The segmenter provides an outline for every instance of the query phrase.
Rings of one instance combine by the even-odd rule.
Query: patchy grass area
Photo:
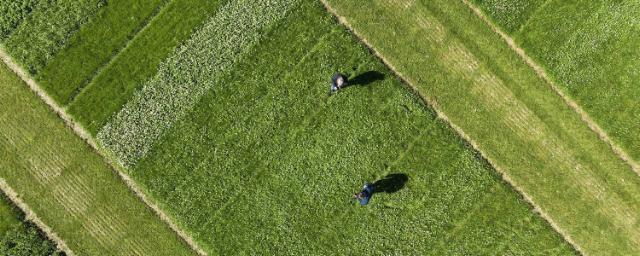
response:
[[[159,71],[97,136],[129,167],[131,173],[196,240],[212,254],[393,254],[492,254],[573,254],[571,247],[556,233],[462,141],[376,59],[326,13],[319,3],[307,1],[247,1],[230,1],[200,30],[161,65]],[[376,181],[392,174],[408,177],[399,190],[377,193],[368,207],[357,206],[350,198],[365,181]],[[351,73],[355,84],[334,96],[327,97],[329,80],[335,70]],[[220,33],[235,40],[221,40]]]
[[[39,256],[62,255],[56,248],[55,244],[45,238],[33,224],[26,222],[21,217],[22,213],[13,207],[5,196],[0,193],[0,255],[25,256]]]
[[[109,118],[118,112],[123,106],[144,83],[155,75],[161,62],[169,56],[179,44],[187,40],[191,34],[207,20],[224,1],[198,0],[174,0],[163,9],[146,29],[140,32],[127,48],[114,59],[109,66],[105,67],[74,100],[70,105],[68,111],[93,134],[96,134],[98,129],[105,125]]]
[[[462,1],[426,1],[394,0],[377,1],[369,5],[366,11],[362,11],[362,2],[331,0],[333,5],[353,26],[360,33],[424,95],[476,142],[480,149],[511,178],[515,185],[527,193],[532,199],[585,253],[594,255],[612,253],[630,255],[640,253],[640,216],[640,177],[610,149],[550,87],[506,45],[504,41],[488,27]]]
[[[123,182],[89,146],[79,138],[54,114],[43,103],[18,77],[3,64],[0,67],[0,145],[1,177],[7,181],[42,220],[60,236],[75,253],[82,255],[110,254],[115,255],[186,255],[193,254],[189,247],[125,186]]]
[[[546,67],[547,71],[562,88],[566,92],[582,106],[598,123],[636,162],[640,162],[640,100],[640,50],[640,21],[640,3],[633,1],[618,1],[608,0],[583,2],[577,1],[548,0],[547,4],[537,12],[519,32],[511,34],[516,40],[537,62]],[[480,5],[486,13],[490,14],[501,25],[505,25],[499,15],[493,15],[500,7],[488,2]]]
[[[122,51],[127,44],[161,9],[168,0],[115,0],[106,2],[109,3],[93,18],[88,23],[83,25],[66,44],[64,48],[49,61],[36,78],[41,86],[61,105],[66,105],[83,89],[102,67],[108,63],[118,52]]]

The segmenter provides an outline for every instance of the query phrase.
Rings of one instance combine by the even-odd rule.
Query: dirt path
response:
[[[17,193],[8,185],[4,179],[0,178],[0,188],[7,197],[19,208],[25,213],[25,218],[30,221],[34,223],[38,228],[44,232],[49,239],[56,243],[57,248],[65,252],[69,256],[75,256],[76,254],[69,248],[64,240],[63,240],[48,226],[31,210],[29,206],[22,201]]]
[[[521,57],[524,62],[534,70],[536,74],[548,84],[553,90],[557,94],[562,98],[565,103],[573,109],[580,117],[582,121],[586,123],[591,130],[597,134],[599,138],[609,145],[615,154],[631,167],[631,168],[636,174],[640,175],[640,165],[631,158],[621,147],[617,145],[599,125],[574,101],[561,90],[559,88],[553,80],[549,78],[544,69],[528,56],[524,50],[518,46],[512,38],[502,31],[490,20],[487,17],[480,9],[467,0],[460,0],[463,2],[497,34],[507,43],[509,47]]]
[[[142,189],[125,173],[123,168],[106,153],[107,151],[103,149],[96,143],[88,132],[81,126],[74,121],[47,93],[39,87],[35,81],[18,65],[13,60],[6,52],[3,48],[0,48],[0,59],[28,85],[30,89],[40,97],[65,123],[75,133],[83,140],[93,148],[95,152],[99,154],[111,168],[135,194],[145,204],[152,209],[157,216],[164,222],[195,251],[200,255],[207,255],[207,253],[198,246],[195,241],[176,225],[170,217],[162,211],[158,205],[154,203],[144,194]],[[39,220],[34,222],[49,235],[49,231],[53,234],[52,239],[56,242],[61,241],[67,251],[68,249],[63,241],[47,226]],[[22,201],[14,201],[17,205],[21,204],[28,208]],[[35,214],[29,210],[28,215],[35,216]],[[9,197],[13,201],[15,197]],[[1,188],[4,190],[4,186]]]
[[[447,124],[460,136],[471,145],[474,150],[480,153],[481,156],[500,174],[502,178],[512,186],[514,190],[518,192],[528,204],[532,206],[534,212],[538,213],[542,218],[546,220],[553,229],[557,232],[579,253],[584,255],[584,251],[580,247],[565,230],[561,229],[548,214],[537,205],[528,194],[524,192],[521,188],[507,173],[482,151],[478,144],[459,127],[450,121],[449,119],[438,106],[437,102],[421,92],[408,77],[401,73],[383,56],[347,21],[345,17],[341,16],[326,0],[320,0],[328,11],[337,18],[338,21],[347,28],[377,57],[407,85],[425,101],[425,103],[432,107],[436,113],[438,118],[442,120]]]

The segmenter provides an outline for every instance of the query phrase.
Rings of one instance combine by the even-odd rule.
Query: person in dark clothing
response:
[[[362,205],[363,206],[368,204],[374,192],[374,186],[368,183],[365,183],[362,190],[354,195],[354,198],[359,201],[360,205]]]
[[[346,86],[348,82],[348,80],[346,76],[338,72],[334,74],[332,78],[332,83],[329,94],[331,95],[332,94],[336,92],[340,89]]]

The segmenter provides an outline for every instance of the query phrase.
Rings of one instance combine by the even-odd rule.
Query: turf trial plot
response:
[[[52,228],[74,253],[81,255],[189,255],[195,253],[124,185],[122,181],[94,151],[79,138],[16,76],[3,63],[0,67],[0,145],[0,161],[2,165],[0,175],[47,225]]]
[[[572,1],[548,0],[532,14],[525,23],[520,24],[521,28],[510,34],[537,62],[544,66],[560,87],[581,105],[612,138],[614,142],[622,147],[636,162],[640,162],[640,99],[640,50],[640,21],[640,3],[636,1]],[[479,6],[502,27],[507,27],[506,22],[502,17],[510,15],[509,11],[505,10],[491,1],[477,1]]]
[[[423,95],[473,140],[480,150],[497,166],[507,174],[513,184],[527,194],[566,237],[585,253],[594,255],[611,253],[629,255],[640,253],[640,220],[637,214],[640,210],[640,178],[580,118],[529,66],[462,1],[417,1],[388,0],[371,3],[366,11],[362,11],[360,1],[329,1],[337,12],[359,33]],[[385,24],[386,28],[382,30],[379,24]]]
[[[302,1],[229,1],[189,40],[160,65],[159,70],[96,135],[129,169],[133,177],[211,254],[363,254],[368,253],[397,254],[519,254],[530,253],[566,255],[575,253],[541,218],[454,134],[431,111],[331,17],[318,2]],[[409,180],[397,191],[376,194],[368,207],[356,206],[350,197],[366,181],[375,181],[391,174],[406,175]],[[335,70],[349,72],[358,83],[332,97],[327,96],[329,79]],[[367,72],[375,78],[359,76]]]

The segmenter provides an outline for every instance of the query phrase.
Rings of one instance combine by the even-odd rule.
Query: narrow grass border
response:
[[[3,178],[0,178],[0,189],[6,196],[10,200],[21,210],[25,213],[25,219],[33,223],[51,240],[56,243],[56,247],[67,255],[70,256],[75,256],[76,254],[67,246],[66,242],[59,237],[53,230],[40,219],[37,215],[27,204],[23,202],[17,192],[11,188]]]
[[[84,141],[111,167],[110,169],[116,173],[133,193],[137,197],[146,205],[166,224],[193,250],[200,255],[207,256],[206,252],[198,246],[196,242],[184,231],[178,227],[172,219],[155,203],[150,200],[132,178],[125,173],[125,168],[121,166],[101,147],[97,144],[86,130],[79,124],[75,122],[71,116],[66,113],[64,109],[57,104],[28,74],[25,70],[15,63],[2,46],[0,46],[0,59],[17,75],[25,82],[28,86],[54,113],[58,115],[71,130]],[[42,221],[38,220],[38,222],[34,221],[37,225],[42,224],[46,233],[56,234],[48,227]],[[14,200],[15,191],[12,195],[5,191],[11,200]],[[35,216],[33,212],[24,210],[28,216]],[[53,238],[54,242],[63,241],[56,236],[57,240]],[[18,201],[13,202],[20,206]],[[27,208],[26,204],[22,203]],[[46,232],[45,228],[49,229]]]
[[[507,173],[482,151],[478,144],[459,127],[449,120],[449,119],[439,107],[436,101],[424,94],[405,76],[400,72],[379,52],[347,21],[345,17],[341,16],[326,0],[319,0],[325,7],[327,11],[337,18],[338,22],[344,26],[370,50],[372,54],[384,63],[397,77],[420,97],[424,102],[432,107],[438,118],[442,120],[464,140],[468,142],[471,147],[494,169],[498,172],[504,181],[511,185],[514,190],[521,195],[524,200],[532,207],[534,212],[540,215],[555,231],[561,235],[563,239],[569,243],[575,251],[582,255],[586,255],[582,249],[571,237],[567,232],[559,227],[548,214],[537,205],[530,196],[521,189],[518,185]]]
[[[576,102],[563,92],[551,78],[547,74],[545,70],[530,57],[526,53],[523,49],[518,46],[515,41],[490,20],[482,11],[482,10],[467,0],[460,0],[465,4],[498,35],[504,40],[507,44],[529,67],[533,69],[535,73],[549,85],[552,89],[572,110],[579,115],[581,119],[593,132],[597,134],[600,139],[609,145],[613,152],[627,164],[628,164],[635,173],[640,176],[640,165],[632,158],[618,145],[611,139],[608,135]]]

